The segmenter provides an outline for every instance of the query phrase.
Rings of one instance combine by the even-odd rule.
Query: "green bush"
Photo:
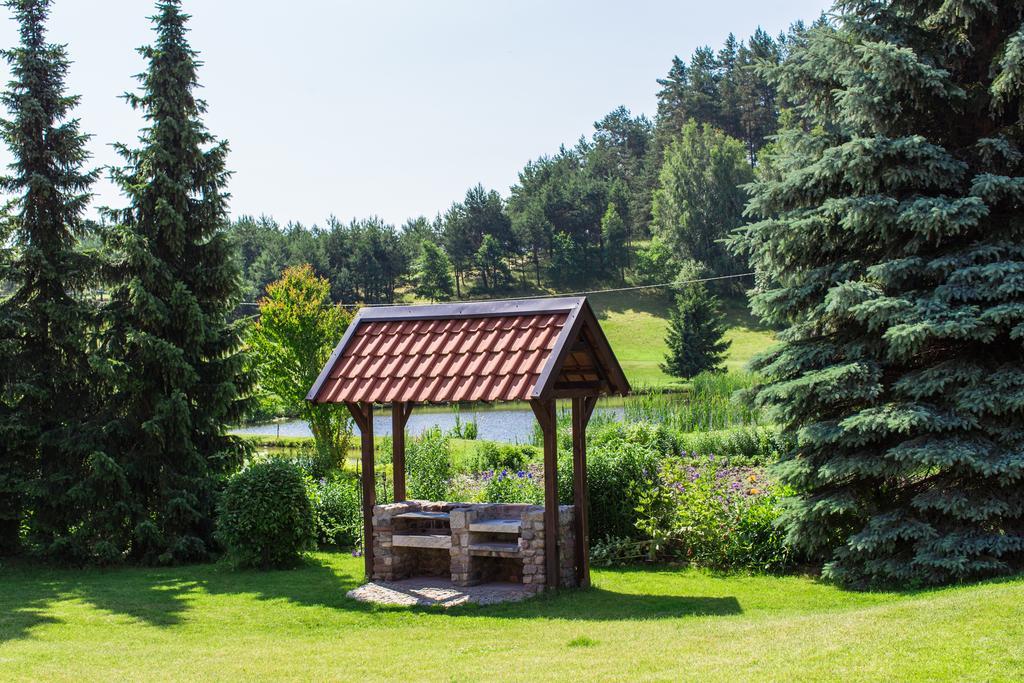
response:
[[[516,471],[525,470],[529,464],[540,460],[538,448],[528,445],[508,444],[493,442],[480,442],[476,447],[472,465],[474,471],[479,472],[490,470],[503,470]]]
[[[659,461],[671,450],[674,439],[669,431],[646,423],[628,424],[613,422],[588,430],[587,464],[588,468],[590,537],[596,541],[609,537],[638,538],[639,532],[637,528],[639,497],[645,484],[657,470]],[[560,446],[558,484],[560,502],[568,504],[573,501],[571,434],[560,433]]]
[[[314,443],[310,441],[298,445],[291,461],[309,478],[316,480],[330,476],[339,469],[339,465],[331,455],[317,448]]]
[[[314,518],[303,471],[293,463],[279,459],[270,459],[255,463],[233,476],[229,481],[219,503],[217,525],[217,538],[227,547],[228,556],[236,566],[266,568],[290,566],[297,563],[302,552],[315,547]]]
[[[679,434],[678,439],[682,454],[696,457],[713,455],[728,458],[733,465],[766,465],[776,462],[782,454],[791,447],[776,428],[747,426],[707,432],[696,432]]]
[[[314,514],[316,534],[318,543],[324,545],[333,545],[340,548],[349,548],[360,547],[362,540],[362,516],[359,478],[351,476],[339,476],[332,479],[323,479],[309,483],[309,495]]]
[[[407,480],[410,496],[414,498],[429,500],[443,500],[447,497],[452,470],[449,438],[438,429],[434,428],[426,431],[421,435],[408,443],[406,456]]]

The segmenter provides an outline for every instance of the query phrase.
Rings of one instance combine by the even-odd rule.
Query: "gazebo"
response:
[[[415,403],[528,401],[542,429],[544,481],[543,544],[546,586],[559,586],[556,399],[571,399],[573,458],[573,540],[577,586],[589,585],[585,430],[600,395],[627,395],[630,386],[585,296],[485,302],[363,308],[353,320],[306,397],[314,403],[345,403],[361,433],[362,491],[364,527],[364,553],[367,578],[374,578],[373,514],[375,506],[373,404],[391,404],[395,501],[405,501],[405,426]]]

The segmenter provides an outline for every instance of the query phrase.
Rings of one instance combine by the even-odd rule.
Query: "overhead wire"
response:
[[[494,298],[460,299],[451,303],[471,303],[537,299],[559,297],[565,297],[612,293],[669,287],[678,287],[693,284],[752,276],[756,274],[752,271],[744,273],[700,278],[662,283],[615,288],[600,289],[548,294]],[[407,303],[397,302],[395,303],[349,304],[339,303],[332,306],[351,308],[399,306],[410,306],[433,305],[434,302],[423,302]],[[240,302],[238,306],[259,306],[259,302]]]

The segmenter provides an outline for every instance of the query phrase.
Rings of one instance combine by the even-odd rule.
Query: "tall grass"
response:
[[[754,387],[758,379],[755,374],[746,372],[731,372],[727,373],[704,373],[695,377],[685,391],[671,394],[649,389],[638,389],[624,403],[624,411],[627,421],[638,421],[645,420],[662,424],[679,432],[692,432],[718,430],[736,426],[760,425],[764,422],[760,411],[747,404],[736,393]]]

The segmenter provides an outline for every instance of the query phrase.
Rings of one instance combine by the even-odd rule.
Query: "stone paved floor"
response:
[[[406,579],[392,582],[382,581],[372,581],[348,592],[347,596],[360,601],[391,605],[418,606],[436,606],[449,607],[470,603],[485,605],[506,602],[520,601],[533,596],[537,593],[524,585],[512,583],[490,583],[467,587],[457,587],[445,579],[424,577]]]

